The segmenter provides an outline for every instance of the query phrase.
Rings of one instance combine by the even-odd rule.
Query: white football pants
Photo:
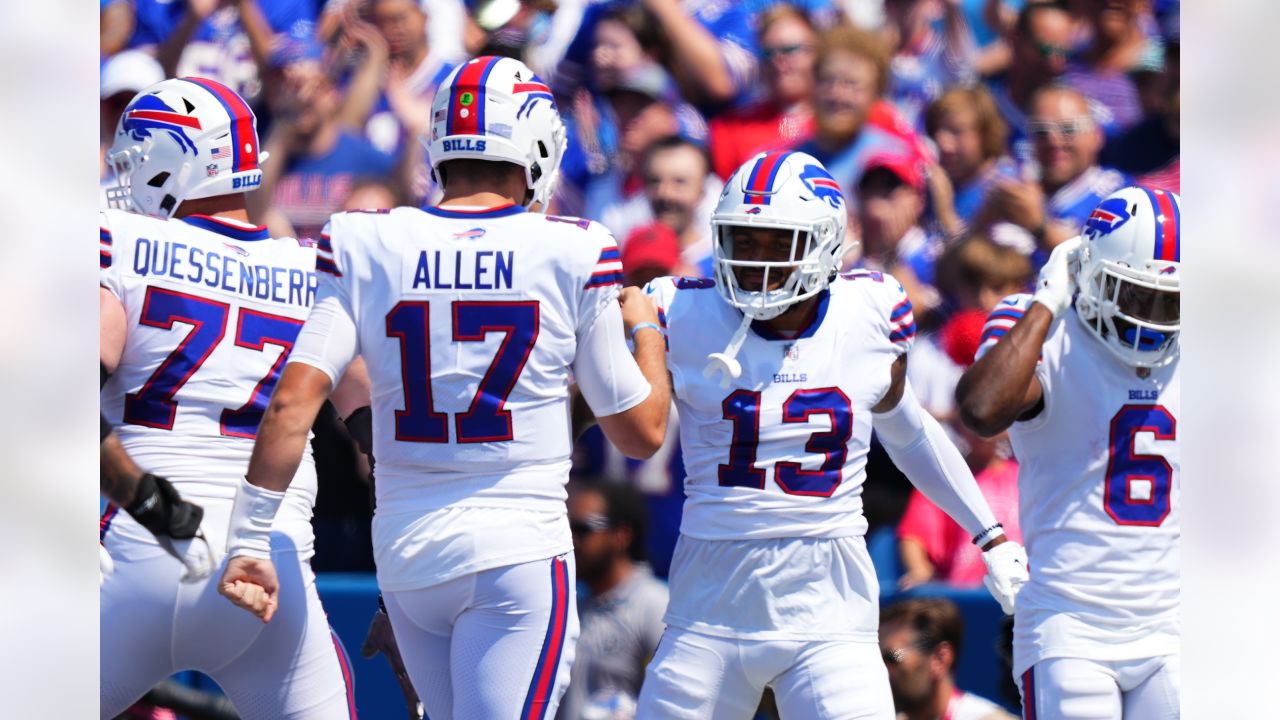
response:
[[[1145,659],[1120,661],[1096,661],[1079,658],[1052,658],[1037,663],[1017,678],[1023,697],[1023,720],[1175,720],[1180,717],[1180,654]]]

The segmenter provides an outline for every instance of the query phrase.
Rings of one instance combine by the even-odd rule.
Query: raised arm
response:
[[[991,437],[1005,430],[1017,420],[1028,420],[1037,415],[1043,406],[1043,390],[1035,372],[1041,349],[1056,316],[1068,308],[1074,291],[1069,264],[1080,244],[1079,237],[1057,246],[1041,272],[1037,290],[1031,305],[1008,333],[985,352],[962,376],[957,386],[956,397],[961,419],[967,427],[985,437]]]

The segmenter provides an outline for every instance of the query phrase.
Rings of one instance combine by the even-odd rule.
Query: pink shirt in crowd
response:
[[[913,536],[924,545],[928,557],[935,569],[934,580],[958,587],[975,587],[980,585],[986,570],[980,549],[973,544],[971,536],[918,490],[914,490],[897,532],[899,540]],[[999,460],[976,475],[978,485],[996,517],[1002,522],[1008,539],[1022,543],[1018,517],[1018,491],[1017,487],[1018,465],[1014,460]]]

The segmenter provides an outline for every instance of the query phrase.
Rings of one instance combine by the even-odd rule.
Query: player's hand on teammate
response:
[[[1033,300],[1043,305],[1056,317],[1070,306],[1076,291],[1072,266],[1077,260],[1083,240],[1078,236],[1062,243],[1053,249],[1049,259],[1041,269]]]
[[[626,333],[629,338],[633,329],[639,325],[646,323],[658,324],[657,310],[652,301],[639,287],[631,286],[622,289],[618,297],[618,301],[621,307],[622,316]]]
[[[239,555],[229,559],[219,584],[219,592],[236,605],[249,611],[265,623],[270,621],[278,607],[279,584],[274,566],[271,560]]]
[[[1007,540],[983,552],[983,558],[988,571],[983,580],[985,585],[994,598],[998,601],[1006,614],[1013,614],[1015,607],[1015,600],[1022,587],[1029,579],[1027,558],[1025,550],[1020,544]]]
[[[411,720],[421,720],[422,714],[420,701],[405,668],[393,631],[390,621],[385,611],[379,609],[374,615],[360,652],[365,659],[371,659],[380,653],[386,657],[401,687]]]

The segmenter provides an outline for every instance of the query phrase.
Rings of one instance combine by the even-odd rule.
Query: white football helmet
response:
[[[718,291],[726,301],[753,319],[768,320],[782,314],[788,307],[823,292],[839,269],[847,219],[847,208],[839,186],[821,163],[806,153],[788,151],[762,152],[744,163],[727,182],[712,218],[714,265]],[[733,254],[733,229],[740,226],[792,230],[791,262],[768,262],[734,259]],[[763,270],[763,289],[769,286],[769,274],[795,269],[780,288],[770,291],[749,291],[740,287],[735,271],[738,267]]]
[[[472,59],[457,67],[439,87],[433,101],[430,137],[422,139],[428,150],[432,169],[441,182],[439,167],[445,161],[464,158],[513,163],[525,169],[527,186],[533,192],[528,205],[538,200],[545,209],[554,192],[567,141],[566,132],[550,89],[524,63],[511,58],[488,56]]]
[[[238,94],[216,81],[195,77],[167,79],[140,92],[129,104],[118,122],[115,139],[105,159],[116,175],[117,185],[106,190],[109,206],[161,218],[171,217],[182,201],[257,190],[262,180],[260,165],[269,155],[261,151],[254,113]]]
[[[1123,362],[1136,367],[1157,367],[1168,363],[1177,355],[1180,324],[1180,197],[1175,193],[1142,187],[1127,187],[1108,196],[1095,208],[1085,224],[1075,277],[1078,288],[1075,312],[1087,329]]]

